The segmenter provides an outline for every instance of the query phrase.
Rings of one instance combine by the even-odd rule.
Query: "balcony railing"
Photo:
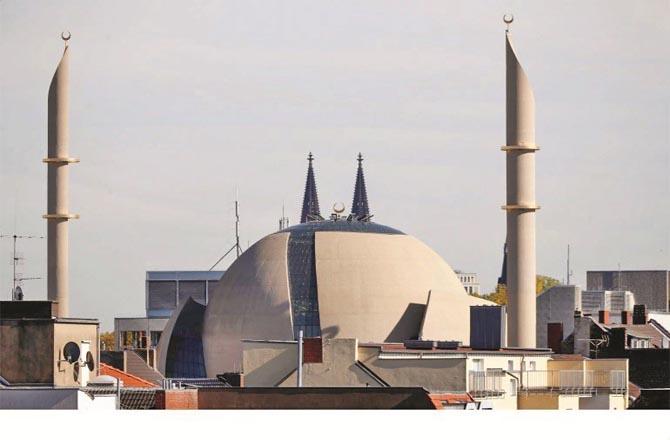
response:
[[[469,392],[475,397],[491,397],[504,395],[505,391],[505,379],[506,373],[502,370],[491,370],[487,371],[469,371]]]
[[[594,392],[598,390],[606,390],[613,393],[623,393],[627,388],[626,375],[624,370],[549,370],[547,371],[535,371],[513,372],[520,378],[519,388],[523,390],[553,390],[564,393],[571,393]]]
[[[469,392],[475,397],[501,396],[507,393],[514,395],[518,391],[551,391],[565,394],[592,393],[603,391],[617,394],[624,393],[627,387],[625,370],[595,370],[591,371],[575,370],[509,371],[497,370],[489,370],[487,371],[469,371]]]

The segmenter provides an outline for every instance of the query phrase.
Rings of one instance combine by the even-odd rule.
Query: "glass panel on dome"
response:
[[[315,261],[314,232],[309,230],[291,231],[288,242],[287,250],[288,270],[294,335],[297,339],[299,330],[303,330],[304,337],[316,337],[321,336],[318,301]]]

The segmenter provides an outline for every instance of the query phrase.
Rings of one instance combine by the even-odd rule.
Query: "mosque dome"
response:
[[[169,377],[208,377],[228,371],[238,371],[242,364],[242,340],[271,340],[294,341],[302,329],[304,337],[339,338],[355,338],[362,342],[401,342],[412,339],[469,341],[469,307],[490,302],[468,295],[451,267],[436,253],[421,241],[394,228],[373,222],[369,207],[360,153],[351,213],[341,217],[341,209],[326,219],[321,216],[313,167],[313,157],[310,152],[300,225],[286,227],[261,239],[243,253],[227,270],[216,288],[210,292],[207,306],[192,300],[186,301],[173,313],[159,342],[159,370]]]
[[[453,270],[440,256],[419,240],[396,229],[376,223],[339,219],[308,222],[290,227],[261,239],[232,264],[211,297],[205,312],[202,338],[206,371],[224,372],[241,365],[241,341],[250,339],[273,340],[294,340],[302,329],[305,337],[342,338],[356,338],[361,342],[400,342],[411,339],[459,340],[465,343],[469,340],[469,305],[489,303],[468,295]]]

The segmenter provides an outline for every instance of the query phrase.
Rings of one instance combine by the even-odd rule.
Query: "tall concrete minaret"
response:
[[[527,348],[536,347],[536,255],[535,212],[538,208],[535,198],[535,152],[539,149],[535,143],[535,131],[534,116],[535,108],[533,92],[527,77],[519,62],[511,40],[509,25],[513,20],[513,16],[505,16],[504,20],[507,24],[506,39],[506,145],[501,148],[506,153],[506,182],[507,190],[506,203],[503,207],[507,214],[507,258],[508,328],[508,345]]]
[[[42,160],[48,165],[48,191],[47,214],[42,217],[47,219],[48,230],[47,259],[48,268],[47,278],[48,300],[58,301],[58,317],[69,317],[69,312],[68,221],[79,216],[69,213],[68,165],[79,161],[69,156],[69,52],[68,41],[70,37],[69,32],[64,32],[61,36],[65,43],[65,49],[51,82],[48,94],[48,157]]]

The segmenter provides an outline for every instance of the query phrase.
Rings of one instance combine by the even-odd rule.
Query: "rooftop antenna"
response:
[[[288,227],[289,225],[289,220],[285,215],[285,207],[283,202],[282,205],[282,215],[279,221],[279,229],[280,231]]]
[[[570,267],[570,246],[568,243],[567,248],[567,281],[566,285],[570,285],[570,278],[573,274],[573,272]]]
[[[238,192],[236,187],[236,194],[234,203],[235,211],[235,242],[233,246],[226,252],[210,267],[209,271],[212,271],[228,254],[234,250],[236,251],[236,257],[238,258],[243,251],[240,244],[239,227],[239,211]]]
[[[23,280],[37,280],[42,278],[40,277],[23,277],[21,273],[17,273],[17,267],[25,258],[17,253],[17,239],[44,239],[44,236],[20,235],[12,234],[14,235],[0,235],[0,238],[13,238],[13,246],[12,259],[11,263],[13,267],[13,277],[12,300],[16,301],[19,300],[23,300],[23,293],[20,286]]]

